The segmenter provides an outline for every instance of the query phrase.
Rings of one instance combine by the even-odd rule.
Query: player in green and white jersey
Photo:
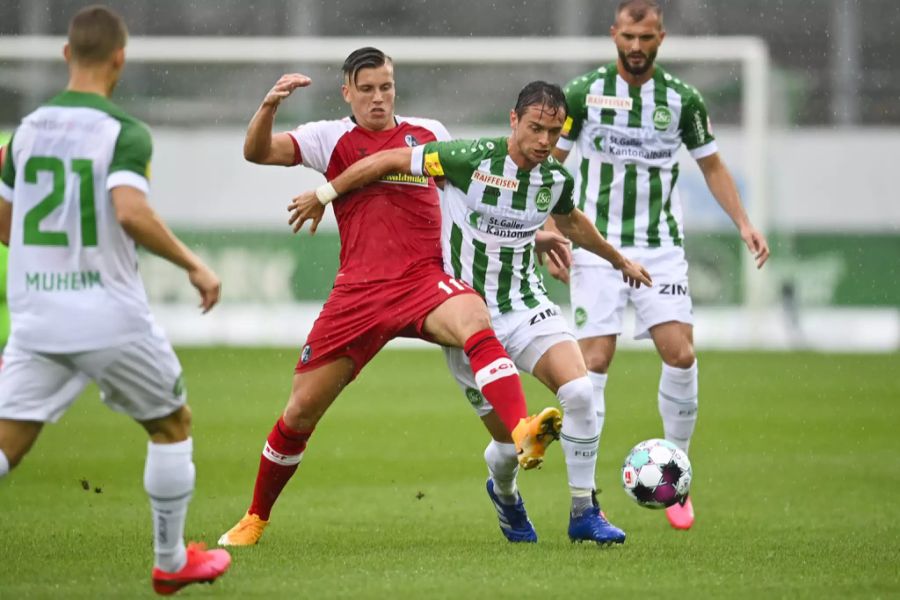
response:
[[[182,533],[195,478],[190,419],[179,361],[161,330],[154,324],[137,266],[136,243],[185,269],[192,285],[199,291],[204,312],[216,305],[220,292],[219,278],[171,233],[148,203],[151,139],[147,128],[108,100],[124,66],[127,30],[120,16],[103,6],[89,6],[72,18],[64,51],[70,74],[67,89],[23,119],[8,147],[0,179],[0,240],[10,248],[7,288],[13,327],[0,370],[0,478],[16,467],[35,442],[45,423],[57,421],[92,379],[98,384],[104,404],[137,420],[150,435],[143,484],[150,498],[154,531],[155,564],[150,577],[156,592],[170,594],[191,583],[214,580],[228,568],[231,557],[223,550],[205,551],[200,545],[185,546]]]
[[[524,87],[510,116],[511,136],[429,143],[421,146],[384,151],[358,162],[320,189],[300,196],[292,206],[295,211],[291,218],[297,232],[307,218],[317,225],[327,200],[394,173],[445,178],[442,204],[442,247],[446,272],[454,277],[452,285],[473,287],[486,299],[497,335],[519,369],[531,373],[556,394],[564,412],[561,436],[572,500],[568,533],[573,540],[621,544],[626,535],[602,517],[594,495],[596,456],[599,432],[591,385],[583,359],[558,307],[549,300],[535,268],[535,248],[540,228],[550,217],[568,238],[611,263],[628,286],[651,285],[642,267],[614,250],[572,201],[573,178],[550,154],[563,128],[566,111],[565,97],[558,86],[538,81]],[[516,452],[509,435],[480,393],[464,353],[454,348],[444,348],[448,366],[494,439],[484,452],[490,475],[486,489],[497,511],[502,532],[511,541],[537,541],[516,486]]]
[[[735,224],[760,268],[770,253],[764,236],[749,222],[731,175],[719,156],[702,97],[696,89],[654,65],[657,51],[665,36],[661,9],[654,0],[626,0],[619,5],[611,32],[618,51],[618,60],[572,80],[565,89],[570,113],[554,154],[562,162],[577,147],[576,203],[595,224],[596,228],[625,255],[647,266],[656,285],[651,289],[630,289],[620,284],[612,270],[588,252],[576,249],[571,274],[571,294],[576,330],[602,414],[607,371],[616,347],[616,336],[622,332],[622,315],[627,301],[636,306],[636,338],[652,337],[663,363],[657,399],[666,438],[687,451],[697,418],[697,367],[693,348],[692,311],[683,246],[684,230],[676,183],[680,172],[675,154],[683,143],[703,172],[710,191]],[[666,510],[673,527],[688,529],[694,520],[690,500]],[[568,272],[549,266],[554,276],[568,282]]]

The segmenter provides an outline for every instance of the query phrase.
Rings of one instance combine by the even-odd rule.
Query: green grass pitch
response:
[[[637,507],[619,487],[619,467],[631,444],[662,434],[655,403],[660,362],[653,353],[621,352],[612,367],[598,473],[603,508],[629,534],[625,546],[612,548],[570,544],[566,536],[568,495],[561,451],[554,445],[544,469],[520,474],[520,487],[541,541],[535,545],[509,545],[502,537],[484,490],[485,469],[481,455],[488,436],[447,373],[437,351],[385,351],[346,390],[320,424],[300,468],[275,509],[271,524],[259,547],[235,550],[232,571],[213,586],[191,586],[180,594],[189,597],[404,598],[611,598],[637,594],[670,597],[888,597],[900,595],[900,356],[793,353],[700,353],[700,418],[691,453],[697,523],[689,533],[670,530],[663,513]],[[102,407],[92,386],[58,425],[48,427],[21,467],[0,483],[0,598],[150,597],[151,538],[148,503],[141,486],[146,437],[138,426]],[[187,537],[212,543],[242,515],[247,506],[263,441],[287,398],[296,349],[181,349],[194,416],[197,487],[188,518]],[[529,377],[524,378],[532,412],[556,400]]]

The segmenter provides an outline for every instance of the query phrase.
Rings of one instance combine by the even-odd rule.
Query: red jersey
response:
[[[339,198],[332,203],[337,221],[341,242],[340,265],[334,285],[367,283],[396,279],[408,271],[426,264],[442,265],[440,237],[441,231],[441,216],[436,185],[431,177],[391,174],[374,183]],[[448,132],[438,120],[398,117],[396,127],[381,131],[370,131],[360,127],[349,117],[336,121],[321,121],[304,124],[291,132],[298,155],[298,162],[322,173],[330,181],[358,160],[382,150],[451,139]]]

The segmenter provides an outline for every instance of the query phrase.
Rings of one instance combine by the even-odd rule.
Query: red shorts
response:
[[[354,363],[354,378],[388,341],[396,337],[415,337],[431,341],[422,329],[427,316],[449,298],[465,294],[478,294],[469,285],[448,275],[438,265],[427,265],[407,273],[400,279],[372,284],[349,284],[334,287],[313,326],[295,369],[298,373],[313,370],[342,357],[350,357]]]

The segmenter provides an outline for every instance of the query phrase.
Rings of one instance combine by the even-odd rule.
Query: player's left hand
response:
[[[539,230],[536,235],[535,246],[535,251],[538,263],[543,266],[545,262],[544,254],[546,254],[552,264],[562,270],[569,270],[572,260],[571,243],[568,239],[561,235],[551,231]]]
[[[646,269],[639,263],[626,258],[620,269],[622,273],[623,279],[628,285],[635,288],[639,288],[642,284],[652,288],[652,279]]]
[[[320,222],[324,215],[325,206],[319,201],[314,190],[310,190],[294,198],[292,202],[288,205],[288,209],[291,213],[288,224],[293,226],[293,232],[297,233],[301,230],[303,225],[307,220],[311,221],[310,228],[310,234],[314,235]]]
[[[756,263],[758,269],[764,265],[768,258],[770,253],[767,241],[763,234],[751,225],[747,225],[740,230],[741,237],[747,246],[749,250],[753,253]]]

